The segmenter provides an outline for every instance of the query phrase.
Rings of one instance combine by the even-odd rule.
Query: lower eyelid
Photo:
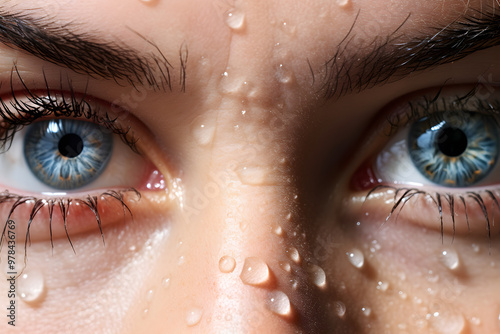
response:
[[[55,199],[39,200],[41,207],[37,213],[32,212],[37,200],[31,200],[17,206],[9,219],[15,222],[16,240],[24,243],[29,225],[29,241],[34,242],[52,240],[69,237],[74,238],[84,233],[101,233],[99,223],[102,230],[113,224],[125,224],[151,216],[156,215],[165,209],[165,202],[168,206],[169,199],[165,191],[144,191],[140,192],[132,190],[110,191],[93,196],[89,199]],[[7,220],[16,200],[22,196],[11,195],[13,199],[0,204],[0,216]],[[30,225],[30,216],[34,216]],[[49,213],[52,205],[52,215]],[[66,225],[63,217],[66,216]],[[97,205],[94,204],[97,198]]]
[[[441,232],[446,235],[470,235],[483,236],[487,238],[500,233],[500,228],[494,224],[494,217],[500,215],[500,209],[493,198],[499,201],[500,191],[486,191],[461,193],[441,194],[417,188],[398,188],[392,187],[381,187],[379,191],[373,191],[365,200],[366,192],[353,196],[353,201],[348,207],[350,212],[367,212],[371,218],[382,224],[411,224],[432,230]]]

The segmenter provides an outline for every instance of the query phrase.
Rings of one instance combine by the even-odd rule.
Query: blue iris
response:
[[[65,190],[80,188],[92,182],[105,168],[111,156],[113,144],[113,136],[107,129],[90,122],[67,119],[61,119],[37,122],[31,125],[27,131],[24,142],[24,155],[30,169],[41,182],[56,189]]]
[[[433,114],[416,122],[411,126],[408,143],[411,159],[421,174],[434,183],[449,187],[466,187],[477,183],[489,174],[493,169],[497,161],[499,152],[498,142],[500,137],[496,118],[481,113],[453,113],[449,112]]]

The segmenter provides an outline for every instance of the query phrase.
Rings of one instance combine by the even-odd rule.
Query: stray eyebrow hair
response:
[[[137,33],[135,33],[153,47],[153,51],[143,55],[137,50],[115,42],[91,41],[100,35],[89,33],[78,34],[70,29],[70,24],[63,25],[54,23],[48,18],[38,18],[23,14],[7,12],[0,8],[0,42],[11,48],[18,49],[41,59],[72,70],[78,73],[86,74],[94,78],[101,78],[114,81],[118,83],[125,82],[134,86],[138,84],[151,87],[156,90],[172,90],[172,84],[171,71],[173,67],[160,50],[154,43]],[[185,87],[185,74],[187,58],[187,49],[183,46],[180,51],[181,64],[180,69],[180,84],[182,91]]]
[[[324,65],[324,82],[321,90],[326,99],[339,97],[352,92],[358,92],[382,84],[395,81],[417,71],[421,71],[461,59],[475,52],[491,47],[500,45],[500,15],[493,10],[489,12],[483,12],[472,10],[472,13],[441,28],[432,29],[428,35],[414,37],[405,41],[405,36],[398,33],[402,26],[411,19],[411,13],[395,31],[385,38],[376,37],[371,50],[367,53],[361,53],[359,45],[349,44],[356,38],[354,30],[359,14],[356,18],[349,32],[339,44],[336,53]]]

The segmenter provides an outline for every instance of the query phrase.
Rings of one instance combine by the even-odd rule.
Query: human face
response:
[[[10,191],[2,196],[1,214],[6,227],[1,262],[7,279],[0,282],[1,304],[6,316],[0,323],[1,333],[383,333],[490,333],[500,331],[500,286],[497,281],[498,263],[498,182],[495,176],[500,67],[498,4],[494,1],[412,1],[320,0],[316,1],[132,0],[27,0],[2,2],[0,20],[0,92],[6,135],[26,124],[55,117],[65,123],[39,123],[15,134],[10,149],[2,156],[0,184]],[[113,150],[104,151],[90,166],[111,157],[101,174],[76,186],[77,173],[69,172],[69,183],[48,186],[33,176],[41,164],[38,155],[48,144],[30,146],[22,138],[37,138],[61,126],[86,127],[67,119],[82,119],[99,124],[95,134],[58,138],[52,154],[66,156],[61,161],[85,156],[77,147],[91,137],[98,148],[113,140]],[[418,166],[417,143],[425,133],[435,133],[443,170],[456,170],[441,181],[427,159]],[[458,176],[474,169],[478,182]],[[464,151],[469,142],[488,152]],[[467,153],[473,161],[454,168]],[[32,170],[25,166],[23,155],[34,160]],[[468,168],[486,156],[483,168]]]

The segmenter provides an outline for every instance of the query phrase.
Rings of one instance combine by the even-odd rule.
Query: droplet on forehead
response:
[[[233,271],[236,265],[236,262],[234,258],[230,256],[223,256],[219,261],[219,268],[222,273],[229,273]]]
[[[350,0],[336,0],[337,5],[341,7],[345,7],[349,5],[350,4]]]
[[[187,326],[193,326],[197,325],[200,321],[202,317],[204,311],[198,308],[193,308],[187,312],[186,318],[186,322]]]

